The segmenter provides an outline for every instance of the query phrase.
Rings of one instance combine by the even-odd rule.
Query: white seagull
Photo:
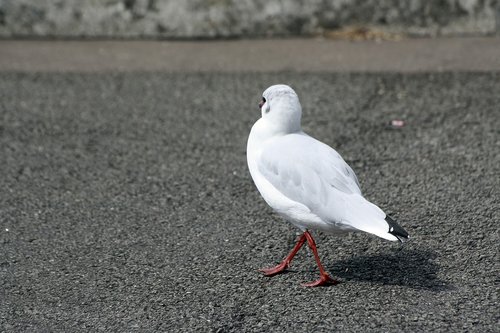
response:
[[[321,264],[314,240],[308,230],[312,229],[335,234],[357,231],[363,231],[391,241],[406,241],[409,237],[408,233],[378,207],[367,200],[362,196],[357,177],[351,168],[335,150],[303,132],[301,128],[301,106],[298,96],[290,86],[280,84],[271,86],[264,91],[262,100],[259,104],[262,116],[252,127],[247,144],[247,161],[252,178],[265,201],[281,216],[303,231],[292,251],[280,264],[272,268],[260,269],[267,276],[273,276],[286,270],[296,253],[306,241],[314,254],[320,273],[320,278],[314,282],[303,284],[310,287],[337,283],[328,274]]]

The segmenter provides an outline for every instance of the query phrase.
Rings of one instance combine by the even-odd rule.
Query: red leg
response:
[[[308,283],[304,283],[303,286],[310,287],[329,285],[336,284],[337,282],[338,281],[332,279],[325,270],[322,265],[318,254],[315,242],[311,234],[307,231],[304,234],[307,240],[308,244],[312,251],[314,255],[315,259],[320,271],[320,277],[318,280]]]
[[[282,272],[288,268],[290,263],[296,254],[306,241],[306,237],[305,233],[300,236],[300,237],[292,250],[289,254],[281,263],[274,267],[261,269],[259,271],[263,272],[265,276],[273,276]]]

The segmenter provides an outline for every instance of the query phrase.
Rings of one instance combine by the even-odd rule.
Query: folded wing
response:
[[[348,225],[354,228],[371,233],[390,240],[398,240],[388,232],[389,227],[384,219],[386,215],[382,210],[365,199],[361,194],[357,177],[350,167],[334,149],[305,134],[300,134],[291,134],[276,138],[271,142],[267,143],[260,156],[258,164],[261,173],[277,190],[290,199],[306,206],[327,223]]]

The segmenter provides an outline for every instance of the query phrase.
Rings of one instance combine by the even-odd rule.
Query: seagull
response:
[[[301,118],[302,110],[297,93],[287,85],[279,84],[270,87],[264,91],[259,106],[262,116],[252,127],[247,144],[247,162],[251,176],[259,192],[268,205],[279,215],[300,229],[302,233],[289,255],[277,266],[259,270],[267,276],[273,276],[285,271],[298,251],[306,242],[313,253],[320,272],[320,279],[303,285],[307,287],[323,286],[337,283],[325,270],[321,263],[315,242],[309,230],[317,230],[331,234],[338,234],[361,231],[373,234],[386,240],[403,242],[409,239],[408,233],[378,207],[363,197],[358,180],[353,170],[334,149],[303,132],[301,128]]]

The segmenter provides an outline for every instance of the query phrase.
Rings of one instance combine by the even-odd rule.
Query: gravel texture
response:
[[[0,37],[52,37],[79,38],[107,37],[122,38],[140,37],[181,39],[288,36],[324,34],[336,29],[353,26],[376,28],[393,32],[415,35],[430,35],[499,34],[500,5],[498,0],[448,0],[444,1],[428,0],[312,0],[307,1],[279,0],[75,0],[0,0]]]
[[[326,332],[339,331],[430,332],[439,331],[498,332],[499,221],[500,143],[500,73],[374,74],[249,73],[245,74],[167,74],[139,73],[117,74],[20,74],[0,72],[0,332],[35,332],[107,331],[118,332]],[[299,285],[318,276],[311,252],[302,249],[288,273],[266,279],[256,269],[278,263],[293,245],[297,230],[274,215],[261,199],[246,168],[245,147],[250,127],[259,116],[258,104],[262,90],[273,83],[287,83],[294,87],[303,101],[305,130],[338,150],[357,172],[365,196],[393,215],[413,238],[403,246],[361,233],[341,238],[315,233],[321,257],[328,271],[342,282],[338,286],[310,289]],[[407,126],[397,131],[384,125],[392,119],[404,119]]]

